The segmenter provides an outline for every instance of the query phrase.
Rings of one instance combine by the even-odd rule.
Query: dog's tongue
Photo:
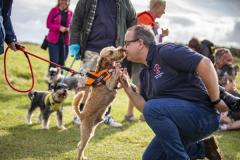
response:
[[[66,98],[66,94],[62,94],[62,98]]]

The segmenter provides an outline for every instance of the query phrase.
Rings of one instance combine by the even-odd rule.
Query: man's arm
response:
[[[16,44],[17,40],[12,24],[10,16],[11,16],[12,2],[12,0],[4,0],[3,3],[2,15],[4,20],[3,19],[3,23],[6,35],[5,40],[5,41],[10,47],[12,49],[15,51],[16,51],[15,42]]]
[[[206,87],[208,92],[208,94],[212,102],[218,100],[220,97],[220,93],[219,89],[218,80],[217,74],[213,65],[210,59],[209,59],[205,57],[204,56],[197,66],[196,70],[199,76],[200,76]],[[221,112],[227,111],[228,109],[228,108],[225,103],[221,100],[218,104],[215,105],[215,108],[219,110]]]
[[[129,98],[136,107],[140,112],[143,112],[143,110],[145,102],[144,98],[139,94],[135,92],[134,92],[132,88],[128,82],[127,77],[127,72],[125,69],[124,71],[120,73],[120,82],[125,91]]]
[[[79,0],[75,9],[74,12],[72,20],[70,27],[70,43],[73,44],[79,44],[80,42],[80,37],[81,29],[83,24],[82,24],[84,20],[85,5],[86,1],[84,0]]]
[[[126,25],[127,23],[127,28],[128,28],[137,24],[137,21],[136,12],[130,0],[126,0],[125,3],[126,1],[126,5],[128,8],[127,18],[127,22]]]

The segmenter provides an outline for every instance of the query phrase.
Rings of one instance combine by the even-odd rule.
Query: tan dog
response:
[[[81,113],[79,107],[80,102],[83,96],[82,92],[79,93],[74,97],[72,105],[76,113],[79,117],[81,121],[80,130],[81,134],[80,141],[78,145],[78,160],[83,160],[87,158],[84,155],[84,150],[86,146],[89,141],[93,136],[96,128],[102,121],[103,123],[103,116],[105,113],[109,105],[111,104],[115,97],[117,92],[116,91],[116,87],[118,83],[119,76],[117,72],[113,70],[112,76],[107,80],[105,85],[101,85],[96,87],[92,89],[90,96],[89,96],[84,109]],[[114,68],[113,63],[116,62],[121,62],[125,57],[125,53],[123,49],[122,48],[106,47],[100,53],[100,57],[97,66],[96,72],[100,71],[104,69],[112,69]]]

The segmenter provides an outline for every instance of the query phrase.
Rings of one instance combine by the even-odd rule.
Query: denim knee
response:
[[[145,151],[142,156],[142,160],[150,160],[151,158],[150,159],[151,155],[150,157],[149,154]]]
[[[147,102],[144,104],[143,113],[144,117],[147,122],[147,120],[148,118],[151,113],[151,109],[152,111],[151,106],[150,104],[149,106],[149,102]]]

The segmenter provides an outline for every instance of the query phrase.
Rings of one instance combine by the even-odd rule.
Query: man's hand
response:
[[[59,30],[61,30],[59,31],[63,33],[67,31],[67,28],[63,26],[61,26]]]
[[[168,36],[169,35],[169,31],[170,30],[166,29],[161,28],[162,34],[161,32],[162,37]]]
[[[128,75],[127,68],[122,68],[124,69],[119,70],[120,74],[120,82],[122,86],[126,92],[130,90],[132,90],[132,89],[129,82],[128,78],[129,76]]]
[[[118,71],[120,75],[120,82],[125,91],[129,98],[136,107],[140,112],[143,112],[144,105],[145,101],[143,97],[138,93],[135,93],[137,92],[133,90],[133,88],[128,81],[128,73],[126,68],[120,68],[120,69],[116,67],[116,71]]]
[[[223,100],[220,101],[220,102],[213,106],[220,112],[225,112],[229,110],[227,106]]]
[[[71,44],[69,47],[69,53],[71,56],[77,58],[75,59],[80,59],[80,45],[78,44]]]
[[[17,51],[16,44],[19,44],[16,42],[12,42],[8,44],[9,47],[16,52]]]

